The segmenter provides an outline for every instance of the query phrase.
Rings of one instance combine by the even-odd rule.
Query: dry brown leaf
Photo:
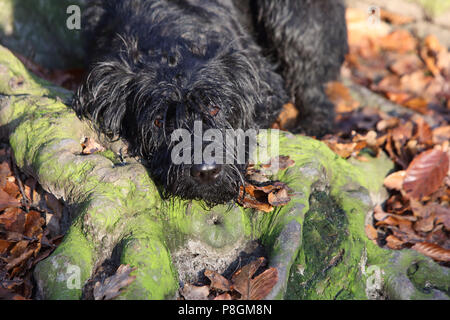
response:
[[[120,265],[118,269],[114,275],[105,279],[104,283],[97,282],[94,287],[93,295],[95,300],[109,300],[113,299],[119,295],[121,290],[125,288],[131,284],[135,280],[136,276],[131,276],[130,273],[137,269],[136,268],[132,268],[128,265]]]
[[[424,40],[424,44],[420,51],[420,54],[430,72],[436,77],[440,75],[441,70],[448,68],[448,60],[447,49],[440,44],[436,36],[432,35],[428,35]],[[438,60],[441,55],[443,61],[441,62]]]
[[[426,114],[428,110],[428,105],[427,101],[423,98],[417,97],[419,98],[413,98],[406,101],[402,103],[405,107],[409,108],[422,114]]]
[[[42,227],[45,223],[45,222],[44,218],[42,218],[39,212],[31,210],[26,215],[26,219],[25,226],[24,235],[31,238],[32,237],[36,237],[38,233],[42,233]]]
[[[412,95],[406,92],[386,92],[386,97],[387,95],[388,99],[398,104],[404,105],[403,104],[412,99]],[[419,106],[413,105],[411,106],[416,107],[418,107]]]
[[[231,290],[231,286],[230,281],[218,273],[214,271],[208,270],[204,270],[204,275],[211,281],[210,288],[223,291],[229,291]]]
[[[365,226],[365,230],[367,237],[371,240],[376,240],[377,238],[377,231],[372,225],[368,224]]]
[[[252,278],[255,273],[264,262],[264,258],[262,257],[246,265],[234,273],[232,277],[233,289],[239,292],[242,300],[259,300],[268,295],[278,280],[278,272],[276,268],[270,268],[254,278]]]
[[[393,128],[399,125],[400,120],[398,118],[394,117],[389,117],[391,118],[381,120],[377,123],[376,127],[377,131],[385,131],[385,130]]]
[[[16,181],[15,177],[8,177],[7,179],[6,177],[6,182],[4,187],[3,190],[4,191],[9,194],[12,198],[18,198],[16,197],[20,194],[20,190],[16,182]]]
[[[419,143],[428,146],[432,146],[433,144],[433,134],[431,128],[425,120],[420,116],[415,116],[411,119],[416,123],[417,127],[416,133],[412,139],[417,139]]]
[[[450,250],[445,249],[435,244],[427,242],[419,242],[412,246],[412,249],[417,251],[437,261],[450,262]]]
[[[271,201],[278,206],[286,205],[290,200],[288,193],[289,189],[287,185],[281,182],[273,182],[262,185],[263,186],[258,186],[247,183],[245,187],[245,196],[244,193],[244,189],[241,185],[239,197],[237,201],[241,205],[245,208],[252,208],[257,209],[264,212],[269,212],[273,211],[274,207],[270,202]]]
[[[411,23],[415,21],[415,18],[409,16],[403,15],[382,9],[380,9],[380,18],[394,25],[401,25]]]
[[[4,186],[3,185],[3,182],[5,182],[7,177],[12,176],[12,172],[11,167],[9,161],[2,161],[4,162],[0,163],[0,187]]]
[[[402,190],[403,182],[404,179],[406,175],[406,171],[405,170],[401,170],[393,173],[387,176],[384,180],[384,186],[390,189],[398,190],[398,191]]]
[[[433,143],[436,144],[441,144],[445,142],[450,141],[450,125],[445,126],[439,127],[432,131],[433,139]]]
[[[93,139],[89,137],[85,137],[81,144],[83,149],[82,152],[82,154],[89,155],[87,154],[92,154],[97,152],[101,152],[105,151],[105,148],[98,143]]]
[[[293,160],[288,156],[285,156],[281,155],[271,159],[269,163],[261,166],[262,168],[262,173],[268,175],[274,175],[278,173],[279,171],[284,170],[295,165],[295,161]]]
[[[0,300],[28,300],[24,297],[16,293],[12,290],[11,290],[4,288],[0,285]]]
[[[276,206],[280,206],[285,205],[290,201],[290,197],[288,194],[288,193],[287,189],[283,188],[284,189],[275,190],[268,194],[268,201],[271,205]]]
[[[21,255],[17,257],[12,259],[8,259],[8,263],[5,267],[6,270],[10,270],[18,266],[29,259],[36,252],[36,248],[31,247],[27,247],[26,251],[24,251]],[[38,251],[40,249],[39,247]]]
[[[450,209],[445,207],[439,206],[435,209],[436,224],[438,224],[442,223],[447,231],[450,231]]]
[[[386,237],[386,244],[389,248],[394,250],[398,250],[402,249],[405,242],[392,235],[390,235]]]
[[[7,251],[11,245],[12,242],[2,239],[0,239],[0,255],[1,255],[7,252]]]
[[[400,53],[405,53],[409,51],[413,51],[417,47],[417,43],[416,39],[412,36],[410,32],[404,29],[398,29],[383,37],[379,41],[381,48],[385,50],[396,51]]]
[[[401,89],[400,84],[401,84],[399,76],[392,74],[388,74],[380,81],[376,84],[371,85],[371,89],[375,91],[389,93],[389,92],[396,93],[401,93]]]
[[[249,297],[250,284],[252,277],[258,269],[266,260],[262,257],[255,260],[244,266],[233,274],[231,280],[233,285],[233,289],[239,292],[243,296]]]
[[[274,287],[278,280],[278,273],[277,269],[272,267],[266,270],[262,273],[251,280],[251,284],[249,296],[248,296],[248,300],[261,300],[265,298],[271,291],[273,287]],[[242,299],[246,299],[247,297],[242,297]]]
[[[335,109],[337,113],[341,113],[350,112],[354,110],[359,106],[359,102],[353,99],[350,93],[350,90],[345,85],[337,81],[329,82],[326,86],[326,93],[328,97],[335,105]]]
[[[420,59],[415,53],[410,53],[412,54],[403,55],[392,64],[390,65],[390,69],[395,73],[400,76],[412,73],[418,70],[420,70],[424,68],[424,64],[423,63]]]
[[[272,124],[271,128],[275,129],[286,130],[292,129],[295,128],[299,114],[299,112],[295,105],[291,103],[288,103],[284,105],[281,111],[278,116],[277,120]]]
[[[231,294],[226,293],[222,293],[224,294],[221,294],[215,297],[213,300],[232,300],[231,296],[229,295]]]
[[[20,205],[20,201],[19,201],[6,192],[4,190],[0,189],[0,211],[10,207],[19,207]]]
[[[386,225],[391,226],[395,226],[399,224],[399,220],[396,218],[390,215],[385,215],[387,216],[383,219],[376,222],[376,226],[382,226]]]
[[[418,232],[428,233],[428,232],[432,231],[434,227],[434,223],[435,217],[433,216],[427,216],[429,217],[419,219],[419,220],[414,223],[414,229]]]
[[[406,174],[403,185],[403,189],[408,196],[414,199],[420,199],[433,193],[441,186],[449,168],[449,158],[447,153],[437,149],[432,149],[422,153],[415,157],[406,170]]]
[[[182,289],[181,291],[181,295],[183,296],[185,300],[208,300],[208,298],[210,291],[209,286],[197,286],[189,284],[185,284]]]
[[[378,204],[374,209],[373,217],[378,221],[384,220],[385,218],[389,216],[387,212],[386,212],[382,209],[381,205]]]
[[[4,211],[4,213],[0,215],[0,225],[4,225],[5,230],[19,233],[23,233],[26,219],[25,213],[19,208],[9,208]]]
[[[428,86],[434,79],[433,77],[428,75],[422,70],[420,70],[401,76],[400,81],[400,90],[408,92],[418,96],[428,97],[424,94],[424,92]]]
[[[367,141],[349,142],[345,142],[341,143],[337,137],[333,136],[325,136],[322,140],[333,152],[340,156],[344,158],[348,158],[353,155],[357,155],[361,150],[367,146]]]

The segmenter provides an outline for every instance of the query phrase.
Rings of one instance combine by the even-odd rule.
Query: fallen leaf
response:
[[[0,239],[0,255],[1,255],[7,252],[7,251],[11,245],[12,242],[2,239]]]
[[[400,76],[412,73],[423,68],[424,66],[423,62],[420,59],[415,53],[412,53],[407,55],[403,55],[392,64],[390,65],[390,69],[395,73]]]
[[[250,289],[248,300],[261,300],[265,298],[271,291],[277,282],[278,280],[278,270],[272,267],[266,270],[262,273],[251,280]],[[243,296],[242,299],[246,299],[247,297]]]
[[[432,231],[434,227],[434,223],[435,217],[431,216],[424,218],[422,218],[414,223],[414,229],[418,232],[428,233],[428,232]]]
[[[0,215],[0,225],[4,225],[6,231],[10,231],[19,233],[23,233],[24,231],[24,227],[26,219],[25,213],[19,208],[9,208],[4,211],[4,213]]]
[[[386,237],[386,244],[389,248],[394,250],[398,250],[402,249],[405,242],[392,235],[390,235]]]
[[[428,124],[423,118],[423,117],[415,115],[412,119],[415,123],[417,127],[416,134],[411,138],[413,139],[417,139],[419,143],[428,146],[432,146],[433,144],[433,134],[431,128]]]
[[[288,103],[284,105],[281,111],[278,116],[277,120],[272,124],[271,128],[276,129],[283,130],[287,130],[295,128],[299,114],[299,112],[297,108],[292,103]]]
[[[233,274],[231,280],[233,285],[233,289],[239,292],[242,296],[249,297],[251,284],[250,284],[252,277],[254,274],[265,261],[264,257],[261,257],[255,260],[244,266]]]
[[[278,280],[278,272],[276,268],[269,268],[254,278],[252,277],[258,269],[264,262],[264,258],[262,257],[250,263],[234,273],[232,277],[233,288],[241,294],[241,300],[260,300],[267,296],[270,292]]]
[[[181,290],[181,294],[184,298],[186,300],[208,300],[208,298],[210,291],[209,287],[205,285],[206,286],[197,286],[186,283],[184,286]]]
[[[211,282],[210,287],[217,290],[226,291],[224,292],[229,291],[231,290],[231,286],[230,281],[218,273],[214,271],[208,270],[204,270],[204,274]]]
[[[288,193],[287,189],[283,188],[284,189],[275,190],[268,194],[268,201],[271,205],[276,206],[281,206],[286,204],[290,201],[290,197],[288,194]]]
[[[380,18],[394,25],[401,25],[411,23],[415,21],[415,18],[409,16],[403,15],[386,10],[381,8],[380,11]]]
[[[231,294],[226,293],[222,293],[224,294],[221,294],[215,297],[213,300],[232,300],[231,296],[229,295]]]
[[[441,144],[447,141],[450,141],[450,125],[446,125],[448,126],[444,126],[436,128],[432,131],[433,141],[434,144]]]
[[[379,43],[382,49],[387,50],[395,51],[400,53],[404,53],[415,50],[417,46],[417,42],[415,38],[411,34],[409,31],[402,29],[398,29],[383,37],[379,39]]]
[[[402,103],[405,107],[409,108],[422,114],[426,114],[428,109],[428,105],[427,101],[423,98],[419,98],[421,97],[417,98],[413,98],[406,101]]]
[[[427,242],[420,242],[413,245],[412,249],[417,251],[437,261],[449,262],[450,260],[450,250],[445,249],[435,244]]]
[[[45,223],[45,219],[41,217],[40,213],[36,211],[30,210],[26,215],[26,219],[25,226],[24,235],[31,238],[37,236],[37,234],[42,233],[42,227]]]
[[[432,149],[422,153],[415,157],[406,170],[406,175],[403,184],[403,189],[408,196],[414,199],[418,199],[431,194],[437,190],[441,186],[449,168],[449,158],[447,153],[437,149]]]
[[[377,231],[372,225],[368,224],[365,226],[365,230],[367,237],[371,240],[376,240],[377,238]]]
[[[26,298],[10,290],[3,288],[0,284],[0,300],[27,300]]]
[[[107,278],[103,283],[97,282],[94,287],[93,295],[95,300],[109,300],[113,299],[119,295],[121,290],[125,288],[131,284],[135,280],[136,276],[130,276],[130,273],[137,269],[136,268],[132,268],[128,265],[120,265],[115,275]]]
[[[245,190],[241,185],[239,196],[237,202],[245,208],[252,208],[257,209],[264,212],[270,212],[274,210],[274,206],[280,206],[285,205],[291,200],[288,194],[289,188],[285,183],[275,181],[275,182],[266,183],[258,186],[248,183],[245,186]]]
[[[393,173],[387,176],[384,180],[384,186],[390,189],[398,190],[398,191],[402,190],[403,182],[406,175],[406,171],[402,170]]]
[[[286,156],[280,155],[280,156],[272,158],[268,164],[261,165],[262,169],[262,173],[268,175],[274,175],[278,173],[278,172],[286,169],[295,165],[295,161],[293,160],[288,156]]]
[[[97,152],[101,152],[105,151],[105,148],[98,143],[93,139],[89,137],[85,137],[81,144],[83,149],[81,153],[85,155],[92,154]]]
[[[19,207],[20,205],[20,201],[10,195],[6,192],[4,190],[0,189],[0,211],[10,207]]]
[[[350,90],[345,85],[337,81],[329,82],[326,86],[326,93],[328,97],[333,103],[335,105],[335,109],[337,113],[342,113],[349,112],[354,110],[359,107],[359,102],[353,99],[350,93]]]

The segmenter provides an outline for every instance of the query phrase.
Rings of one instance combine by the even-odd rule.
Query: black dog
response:
[[[104,0],[88,9],[86,17],[89,50],[92,63],[87,79],[76,95],[73,106],[77,114],[93,121],[101,131],[112,136],[120,136],[128,142],[132,153],[144,159],[154,180],[162,187],[163,195],[171,195],[185,199],[201,199],[210,205],[227,202],[237,198],[245,165],[231,164],[222,165],[214,163],[174,164],[170,156],[175,144],[170,135],[175,129],[184,128],[191,132],[195,121],[201,121],[204,130],[215,128],[223,132],[227,129],[267,128],[275,121],[284,103],[292,100],[300,111],[299,130],[309,134],[320,135],[331,129],[333,118],[333,106],[324,94],[323,85],[337,77],[347,49],[345,10],[342,0]]]

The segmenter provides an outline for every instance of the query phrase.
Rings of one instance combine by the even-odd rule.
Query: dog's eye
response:
[[[219,113],[220,109],[219,107],[215,106],[209,111],[209,114],[213,117],[217,115]]]
[[[161,57],[161,64],[167,64],[168,58],[169,57],[165,54],[164,53]]]
[[[169,56],[168,61],[169,66],[174,67],[177,63],[177,61],[175,57],[173,56]]]
[[[167,64],[171,67],[173,67],[177,65],[177,57],[174,55],[163,54],[161,58],[161,64]]]

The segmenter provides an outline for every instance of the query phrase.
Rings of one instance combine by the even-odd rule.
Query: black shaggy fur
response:
[[[103,0],[90,7],[86,14],[88,49],[91,60],[89,75],[75,97],[74,108],[78,115],[92,120],[100,130],[109,135],[122,137],[129,143],[130,151],[145,160],[151,175],[162,187],[163,194],[188,199],[202,199],[209,205],[227,202],[237,197],[244,166],[224,165],[217,180],[209,184],[200,184],[190,177],[190,165],[173,165],[170,156],[173,145],[169,134],[178,127],[192,130],[195,119],[203,121],[203,129],[216,128],[223,131],[228,128],[267,128],[276,118],[285,102],[292,100],[300,111],[302,119],[298,130],[311,134],[320,135],[331,129],[333,117],[333,106],[324,94],[323,83],[336,78],[347,49],[344,7],[341,0]]]

